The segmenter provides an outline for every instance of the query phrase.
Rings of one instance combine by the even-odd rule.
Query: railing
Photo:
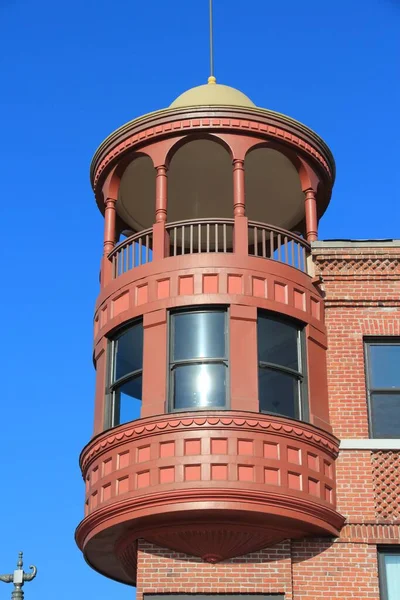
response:
[[[112,262],[113,279],[130,270],[135,267],[145,264],[152,261],[152,254],[153,236],[152,227],[135,234],[124,240],[114,248],[112,252],[109,254],[109,258]]]
[[[206,253],[229,253],[233,252],[233,237],[234,219],[198,219],[186,221],[170,223],[166,223],[166,229],[169,235],[170,245],[170,256],[175,256],[187,254]]]
[[[200,219],[166,223],[165,229],[169,243],[169,256],[181,256],[187,254],[216,253],[234,253],[234,219]],[[311,250],[309,245],[301,236],[278,227],[256,222],[248,222],[248,255],[273,260],[289,265],[307,273],[307,260]],[[129,237],[116,246],[109,256],[112,263],[113,278],[118,277],[135,267],[151,262],[153,257],[153,229],[147,229]]]
[[[278,261],[296,268],[307,273],[307,257],[310,255],[311,249],[308,243],[303,238],[296,234],[280,228],[257,222],[249,222],[248,229],[248,233],[249,255]]]

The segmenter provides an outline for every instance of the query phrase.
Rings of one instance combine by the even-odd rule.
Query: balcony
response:
[[[207,562],[215,562],[261,549],[287,538],[324,535],[337,536],[344,518],[336,512],[335,473],[334,462],[338,452],[338,441],[330,434],[312,425],[282,417],[237,411],[211,411],[170,414],[137,420],[107,431],[93,439],[81,453],[81,467],[86,486],[85,517],[77,529],[77,541],[87,560],[95,569],[112,578],[130,584],[135,584],[136,539],[143,538],[160,546],[200,557]]]
[[[165,257],[173,257],[186,255],[216,253],[225,253],[235,254],[235,219],[196,219],[165,224],[166,244]],[[310,246],[302,237],[284,229],[270,225],[256,222],[248,222],[246,246],[247,246],[247,256],[258,257],[287,265],[307,274],[307,259],[310,254]],[[109,255],[109,259],[112,263],[112,275],[114,279],[134,268],[153,261],[153,229],[150,228],[130,236],[115,247]]]

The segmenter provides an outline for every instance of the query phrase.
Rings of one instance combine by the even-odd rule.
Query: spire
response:
[[[208,83],[215,84],[216,80],[214,76],[214,64],[213,41],[213,7],[212,0],[209,0],[209,31],[210,53],[210,76],[208,79]]]

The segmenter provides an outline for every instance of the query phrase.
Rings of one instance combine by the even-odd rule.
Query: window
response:
[[[370,429],[370,433],[373,438],[400,438],[400,340],[396,338],[386,338],[379,340],[371,340],[366,342],[366,368]]]
[[[143,327],[141,322],[130,326],[112,339],[110,346],[110,365],[108,395],[106,422],[108,427],[113,427],[136,419],[140,417],[142,393],[143,336]]]
[[[306,391],[303,360],[303,338],[301,328],[294,322],[266,314],[260,313],[258,319],[258,350],[259,372],[259,399],[261,412],[273,413],[297,419],[307,420]]]
[[[379,559],[379,579],[381,600],[398,600],[400,597],[400,546],[381,548],[378,555]]]
[[[199,410],[207,408],[226,408],[228,363],[227,356],[227,336],[226,311],[222,309],[198,309],[176,312],[171,315],[170,326],[171,330],[170,341],[170,410]]]

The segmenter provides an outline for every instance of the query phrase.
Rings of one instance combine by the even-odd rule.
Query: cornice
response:
[[[238,510],[242,510],[243,506],[254,505],[254,518],[259,518],[260,512],[268,514],[268,507],[273,507],[282,511],[288,511],[292,514],[297,514],[301,521],[301,515],[306,515],[321,522],[321,526],[329,525],[332,529],[332,534],[337,534],[344,522],[344,517],[332,508],[321,503],[290,495],[284,492],[280,493],[249,489],[219,488],[195,488],[184,490],[171,490],[167,496],[163,493],[145,494],[138,496],[131,496],[127,499],[112,503],[96,510],[81,521],[76,530],[75,538],[78,545],[82,550],[95,531],[117,518],[131,515],[136,511],[148,512],[149,525],[141,524],[136,533],[136,538],[145,537],[145,531],[154,527],[152,523],[153,515],[157,509],[164,511],[168,505],[180,505],[184,506],[182,522],[187,523],[187,503],[198,503],[202,505],[202,511],[206,510],[204,505],[209,504],[211,512],[220,511],[215,505],[220,504],[233,503],[238,505]],[[227,512],[226,524],[234,522]],[[132,540],[135,536],[135,532],[131,528]],[[217,520],[221,526],[221,516]]]
[[[302,439],[313,446],[328,452],[335,460],[339,451],[339,441],[332,435],[309,424],[288,419],[269,416],[256,413],[233,414],[229,411],[225,414],[210,414],[204,415],[191,413],[162,415],[158,417],[137,420],[107,431],[94,438],[82,451],[80,457],[80,465],[84,476],[92,461],[100,455],[133,439],[151,437],[158,434],[163,434],[168,431],[191,428],[196,429],[213,427],[225,429],[233,429],[243,432],[258,429],[262,432],[276,434],[293,439],[293,437]]]
[[[309,143],[318,147],[328,163],[333,183],[335,178],[335,164],[333,156],[328,146],[321,137],[312,130],[300,122],[286,115],[268,109],[235,107],[223,106],[201,107],[196,106],[176,109],[164,109],[146,114],[130,121],[111,133],[98,147],[91,162],[90,175],[92,186],[95,179],[95,172],[102,157],[113,147],[123,140],[130,136],[133,132],[137,133],[149,127],[159,126],[163,123],[169,123],[178,119],[199,118],[199,117],[212,118],[223,114],[257,121],[274,123],[294,131],[308,139]],[[162,129],[154,133],[163,133]],[[167,132],[172,131],[170,126]]]

